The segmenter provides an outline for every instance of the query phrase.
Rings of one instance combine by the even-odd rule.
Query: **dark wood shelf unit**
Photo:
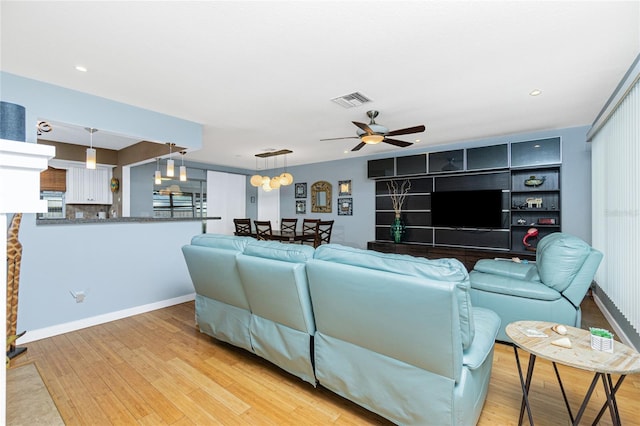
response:
[[[407,179],[411,181],[411,188],[402,207],[402,218],[406,227],[403,242],[397,250],[409,250],[416,253],[427,250],[432,254],[437,247],[442,247],[447,251],[469,250],[487,255],[531,255],[532,251],[523,244],[523,239],[529,228],[535,227],[539,233],[537,238],[531,238],[527,241],[535,248],[536,242],[549,233],[561,231],[561,190],[560,186],[561,142],[558,137],[544,139],[501,144],[374,160],[369,160],[369,178],[376,179],[375,222],[375,244],[392,244],[390,225],[395,217],[386,182],[394,180],[399,183]],[[458,228],[432,226],[432,194],[441,191],[480,191],[485,190],[502,190],[502,226],[490,229]],[[544,181],[535,186],[524,183],[533,177]],[[469,205],[468,214],[473,215],[482,205]],[[459,223],[467,223],[465,216]]]

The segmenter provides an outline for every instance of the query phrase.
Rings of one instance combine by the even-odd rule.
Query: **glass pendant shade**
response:
[[[86,151],[86,168],[89,169],[96,169],[96,149],[91,148],[87,148]]]
[[[174,160],[169,159],[168,161],[167,159],[167,173],[166,173],[168,177],[173,177],[174,175]]]
[[[256,174],[252,176],[250,180],[251,185],[255,187],[258,187],[262,185],[262,176],[258,174]]]
[[[155,185],[159,185],[162,183],[161,178],[161,174],[160,170],[156,170],[155,173],[154,177],[154,181]]]
[[[375,144],[380,143],[384,139],[384,135],[371,134],[373,135],[366,135],[361,137],[362,142],[369,144]]]
[[[293,177],[290,173],[286,172],[283,172],[280,176],[281,180],[281,184],[287,186],[285,185],[290,185],[293,181]]]
[[[187,181],[187,174],[186,167],[184,166],[180,166],[179,169],[179,180],[184,182]]]
[[[275,176],[277,177],[274,177],[270,180],[269,185],[272,189],[276,189],[280,188],[281,184],[279,176]]]

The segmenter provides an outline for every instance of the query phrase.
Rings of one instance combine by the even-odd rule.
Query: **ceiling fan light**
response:
[[[262,184],[262,176],[258,174],[254,174],[256,175],[251,176],[250,182],[252,186],[257,187],[261,186]]]
[[[383,135],[373,134],[369,135],[365,135],[361,137],[362,142],[369,144],[375,144],[379,143],[383,141],[384,137]]]

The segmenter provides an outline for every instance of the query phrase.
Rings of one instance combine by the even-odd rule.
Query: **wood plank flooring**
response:
[[[194,303],[190,302],[27,344],[28,352],[13,360],[12,367],[35,362],[66,425],[358,425],[387,425],[391,423],[319,386],[315,388],[248,352],[214,340],[196,329],[194,322]],[[521,391],[512,347],[496,344],[490,388],[478,425],[516,425],[518,419]],[[570,421],[550,362],[538,358],[530,396],[535,423],[539,425],[567,425]],[[617,395],[622,423],[626,425],[640,425],[640,375],[627,377]],[[575,413],[592,379],[592,373],[559,366],[571,404]],[[583,305],[583,325],[610,328],[591,299],[587,297]],[[584,417],[589,425],[604,400],[603,387],[599,384]],[[600,424],[611,425],[607,412]],[[520,358],[526,363],[528,355],[520,351]]]

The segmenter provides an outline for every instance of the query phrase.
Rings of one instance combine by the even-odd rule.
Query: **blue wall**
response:
[[[142,140],[161,142],[171,141],[192,151],[202,147],[202,126],[196,123],[76,91],[0,71],[0,88],[1,100],[18,104],[26,107],[26,142],[37,142],[36,124],[39,119],[51,120],[79,126],[87,126],[117,134],[125,135]]]

